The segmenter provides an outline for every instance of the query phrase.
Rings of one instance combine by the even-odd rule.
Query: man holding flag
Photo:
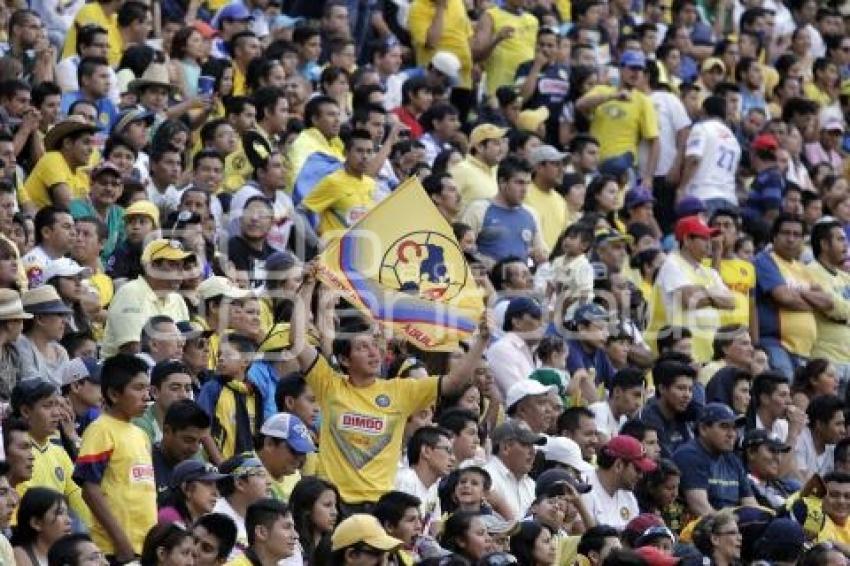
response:
[[[488,343],[490,334],[487,324],[482,321],[478,334],[464,360],[445,376],[431,376],[419,379],[380,379],[381,353],[372,327],[363,320],[343,325],[333,342],[333,353],[345,373],[336,372],[324,356],[311,344],[298,345],[298,338],[306,335],[305,304],[309,304],[315,285],[315,265],[313,270],[305,271],[305,282],[300,300],[293,313],[291,327],[295,343],[291,350],[315,395],[323,416],[320,434],[322,442],[318,466],[320,476],[336,485],[348,513],[368,512],[381,495],[393,489],[399,456],[402,452],[403,432],[409,416],[435,404],[439,396],[457,394],[470,382]],[[333,319],[333,301],[324,300],[319,318]]]
[[[333,239],[317,262],[305,271],[305,281],[291,319],[292,346],[289,354],[295,358],[319,404],[323,415],[321,429],[322,447],[317,468],[320,476],[338,487],[341,498],[351,512],[366,512],[382,494],[392,489],[401,452],[405,425],[409,416],[433,405],[440,395],[458,394],[471,380],[491,336],[483,318],[484,302],[450,227],[415,178],[411,178],[354,224],[353,228]],[[469,338],[478,327],[478,332],[465,358],[445,376],[416,379],[380,379],[382,354],[370,324],[358,317],[354,322],[342,322],[340,331],[334,336],[332,348],[326,341],[324,355],[334,354],[344,373],[336,372],[314,346],[303,343],[306,334],[305,305],[311,304],[317,276],[329,289],[335,300],[320,299],[317,324],[326,338],[333,335],[334,304],[339,296],[370,318],[424,350],[455,350],[459,340]],[[350,153],[359,153],[358,162],[368,163],[366,148],[374,147],[368,136],[355,136],[350,144],[363,144],[363,152],[350,145]],[[403,226],[397,220],[407,211],[417,211]]]

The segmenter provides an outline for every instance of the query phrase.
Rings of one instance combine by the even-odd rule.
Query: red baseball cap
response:
[[[692,215],[679,219],[676,224],[674,229],[676,240],[682,241],[689,236],[694,236],[707,238],[716,236],[720,233],[719,229],[710,227],[704,222],[700,216],[696,215]]]
[[[634,464],[637,468],[643,472],[653,472],[657,467],[655,462],[646,456],[645,450],[642,444],[636,439],[630,436],[624,435],[619,435],[610,439],[603,447],[606,452],[613,457],[625,460]]]
[[[776,137],[772,134],[760,134],[755,138],[751,144],[752,151],[774,151],[778,149],[779,145]]]
[[[653,546],[643,546],[635,550],[650,566],[673,566],[681,563],[681,559],[673,556]]]

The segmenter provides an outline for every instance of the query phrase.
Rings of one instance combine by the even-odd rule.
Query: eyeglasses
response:
[[[432,448],[436,450],[441,450],[445,451],[448,455],[452,455],[453,453],[453,447],[451,446],[441,445],[437,445]]]

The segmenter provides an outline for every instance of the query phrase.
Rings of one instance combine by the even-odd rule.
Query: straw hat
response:
[[[0,321],[11,320],[17,320],[30,319],[34,316],[24,311],[19,293],[10,289],[0,289]]]
[[[73,311],[63,302],[55,288],[51,285],[44,285],[24,292],[22,300],[24,309],[31,314],[71,314]]]
[[[65,138],[80,132],[96,133],[99,129],[97,126],[88,122],[82,116],[73,115],[58,123],[49,130],[45,136],[44,141],[44,146],[47,151],[54,151],[58,149]]]
[[[158,86],[166,88],[172,92],[176,89],[175,85],[171,84],[168,70],[165,64],[159,63],[151,63],[144,72],[141,77],[130,82],[128,86],[129,91],[139,94],[142,89],[151,86]]]

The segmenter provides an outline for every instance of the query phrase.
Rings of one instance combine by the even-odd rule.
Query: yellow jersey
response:
[[[351,504],[377,501],[381,495],[393,489],[399,456],[402,452],[403,433],[408,417],[415,412],[429,407],[437,400],[440,379],[434,376],[417,379],[377,379],[368,387],[354,387],[348,377],[333,370],[323,356],[317,354],[317,358],[304,377],[315,394],[323,415],[320,434],[321,446],[318,465],[320,477],[332,482],[338,487],[342,500]]]
[[[141,554],[143,542],[147,533],[157,522],[156,489],[150,442],[145,432],[133,424],[104,413],[84,430],[73,478],[79,484],[94,483],[100,486],[112,514],[125,533],[137,554]],[[91,534],[94,542],[107,555],[114,554],[116,548],[103,526],[93,517],[91,527]]]
[[[82,6],[77,12],[66,36],[61,58],[71,57],[77,54],[77,29],[90,24],[94,24],[106,29],[109,48],[107,58],[111,67],[116,69],[120,62],[124,49],[123,39],[117,22],[117,13],[107,17],[100,3],[96,1]]]
[[[497,172],[497,167],[488,165],[470,153],[462,160],[451,167],[449,172],[458,187],[464,209],[473,201],[481,199],[489,199],[495,197],[498,191]]]
[[[618,100],[610,100],[596,107],[592,112],[591,119],[590,133],[600,141],[600,161],[629,152],[637,159],[638,153],[638,143],[643,139],[656,139],[659,134],[657,113],[651,99],[643,93],[633,89],[630,93],[630,99],[626,101]],[[598,85],[590,90],[586,95],[591,96],[616,94],[617,88],[605,85]]]
[[[850,292],[850,273],[839,270],[833,272],[816,260],[805,266],[814,282],[821,286],[824,291],[830,294],[833,301],[833,309],[826,315],[818,311],[815,314],[817,326],[817,339],[812,349],[812,357],[825,358],[833,362],[845,364],[850,362],[850,350],[848,346],[850,342]]]
[[[470,41],[473,35],[473,29],[467,13],[465,3],[461,0],[448,0],[443,19],[444,23],[443,32],[434,48],[429,48],[426,44],[428,30],[434,19],[436,11],[436,3],[432,0],[414,0],[410,5],[408,16],[408,25],[415,53],[417,65],[426,68],[437,51],[448,51],[457,56],[461,64],[458,87],[469,89],[472,87],[472,69],[473,65]],[[507,84],[513,84],[513,75]]]
[[[537,214],[544,241],[548,250],[554,250],[557,240],[567,225],[567,212],[566,201],[556,190],[543,191],[533,181],[529,187],[524,203]]]
[[[21,497],[32,486],[48,487],[65,495],[70,507],[79,519],[87,525],[91,525],[91,515],[87,504],[83,501],[81,489],[73,480],[74,465],[65,449],[51,438],[43,445],[39,445],[33,438],[32,443],[32,450],[34,457],[32,477],[29,481],[20,483],[14,487]]]
[[[375,180],[367,175],[356,177],[349,174],[344,168],[336,171],[327,176],[317,183],[302,203],[305,208],[319,215],[318,236],[324,236],[333,232],[341,233],[350,227],[363,217],[375,205],[374,196],[376,185]]]
[[[755,292],[756,280],[755,268],[751,262],[735,258],[720,260],[719,271],[720,277],[733,294],[735,301],[735,309],[720,311],[720,325],[729,325],[733,324],[749,326],[750,320],[750,311]]]
[[[38,161],[28,177],[24,185],[25,202],[31,202],[38,209],[53,203],[49,190],[53,186],[64,183],[69,186],[73,198],[82,198],[88,196],[89,186],[89,177],[79,169],[72,171],[64,157],[59,151],[48,151]]]
[[[514,32],[511,36],[496,45],[485,62],[486,80],[486,88],[487,94],[492,96],[500,86],[514,84],[516,71],[521,63],[533,59],[539,23],[536,17],[526,11],[516,14],[497,6],[493,6],[484,12],[492,18],[494,35],[504,28],[513,28]]]
[[[817,537],[816,542],[836,542],[845,545],[850,545],[850,522],[847,522],[843,525],[837,525],[828,515],[824,515],[824,524]]]

